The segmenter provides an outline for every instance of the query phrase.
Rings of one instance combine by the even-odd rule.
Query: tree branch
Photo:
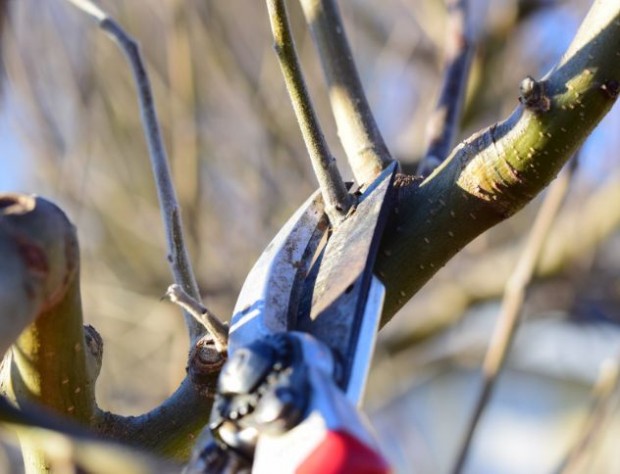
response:
[[[307,90],[297,55],[287,16],[284,0],[268,0],[267,4],[275,48],[286,85],[313,167],[316,176],[326,205],[326,211],[332,224],[336,224],[344,218],[351,207],[352,201],[336,165],[336,161],[332,155],[327,145]]]
[[[375,269],[386,285],[387,290],[383,324],[401,308],[446,262],[479,234],[518,211],[549,183],[615,102],[620,88],[620,4],[611,0],[596,0],[584,20],[570,47],[556,67],[539,84],[540,100],[532,101],[532,94],[525,94],[523,101],[506,120],[475,134],[455,148],[448,159],[418,186],[414,180],[402,180],[391,223],[385,235]]]
[[[214,389],[221,364],[212,372],[211,380],[203,383],[204,391],[199,390],[196,385],[187,376],[183,381],[177,391],[167,399],[164,403],[148,413],[135,417],[126,417],[103,411],[99,412],[94,425],[103,437],[124,444],[140,448],[168,458],[184,461],[188,459],[197,434],[203,429],[209,419],[213,401]],[[211,392],[207,387],[213,387]]]
[[[15,282],[0,286],[0,317],[3,329],[2,344],[14,343],[0,366],[0,394],[5,395],[19,406],[33,402],[41,403],[55,412],[88,425],[95,412],[94,380],[87,367],[87,357],[79,288],[79,256],[76,230],[62,211],[48,201],[30,196],[8,194],[0,196],[0,265],[0,282]],[[36,469],[44,468],[46,462],[40,451],[27,443],[23,450],[25,464]]]
[[[461,116],[461,110],[465,97],[470,70],[475,48],[470,21],[470,15],[469,0],[447,0],[447,25],[446,38],[445,69],[443,82],[437,104],[429,119],[427,127],[427,136],[428,146],[424,157],[418,168],[418,174],[426,177],[447,157],[454,142]]]
[[[201,299],[185,243],[180,208],[170,173],[167,155],[162,138],[149,79],[141,57],[138,43],[124,31],[117,22],[89,0],[67,0],[99,22],[100,27],[109,34],[118,42],[130,65],[137,88],[140,109],[159,200],[162,217],[165,228],[168,250],[168,258],[175,282],[196,300]],[[203,335],[203,327],[186,312],[185,321],[192,343]]]
[[[179,285],[173,284],[167,290],[165,297],[181,307],[202,325],[210,335],[214,341],[216,349],[221,353],[226,353],[228,342],[228,326],[221,321],[207,308],[187,294],[183,290]]]
[[[174,466],[171,462],[155,458],[142,452],[130,449],[124,446],[99,440],[80,426],[68,423],[66,419],[55,417],[51,414],[34,406],[29,406],[24,410],[19,410],[0,396],[0,428],[7,428],[16,433],[21,440],[42,453],[46,464],[52,472],[65,471],[68,466],[91,473],[107,474],[112,472],[135,473],[148,473],[179,472],[179,466]]]
[[[392,160],[391,156],[378,128],[364,93],[353,59],[339,11],[335,0],[300,0],[308,24],[317,48],[328,86],[331,106],[336,121],[339,136],[358,184],[362,185],[371,182]]]
[[[575,474],[584,471],[583,461],[592,445],[604,430],[603,425],[612,411],[614,403],[618,401],[620,382],[620,358],[606,359],[601,366],[599,376],[593,388],[590,408],[579,433],[565,457],[554,472],[558,474]]]
[[[456,323],[467,308],[474,304],[501,297],[507,281],[519,258],[519,248],[510,243],[499,247],[485,250],[483,256],[462,256],[458,265],[452,267],[443,278],[434,280],[415,296],[416,320],[399,320],[397,324],[388,327],[383,333],[383,343],[392,354],[400,351],[433,336]],[[573,204],[559,215],[546,242],[544,251],[536,270],[536,278],[543,278],[556,275],[590,253],[615,232],[620,224],[620,206],[609,207],[607,203],[620,202],[620,176],[614,176],[577,204]],[[577,219],[580,226],[574,227]],[[570,240],[565,237],[571,235]]]
[[[531,280],[551,227],[567,193],[575,166],[569,166],[568,170],[552,185],[538,213],[520,258],[506,285],[502,306],[498,320],[483,362],[482,370],[483,382],[482,388],[478,396],[472,417],[466,431],[465,437],[457,458],[453,472],[457,474],[463,471],[475,432],[481,417],[490,400],[499,374],[504,367],[507,355],[521,320],[522,310],[525,299],[525,292]]]

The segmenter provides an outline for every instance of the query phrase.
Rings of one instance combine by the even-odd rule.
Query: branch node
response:
[[[549,111],[551,107],[551,102],[549,98],[546,94],[544,81],[537,82],[532,76],[527,76],[521,81],[519,89],[520,89],[519,102],[525,106],[528,109],[534,112],[539,112],[543,113]]]
[[[188,360],[188,365],[187,370],[188,376],[193,385],[202,393],[208,397],[213,397],[215,394],[214,388],[222,368],[227,359],[227,353],[219,351],[216,346],[215,341],[208,336],[204,336],[198,340],[190,352]]]
[[[86,357],[87,372],[92,383],[94,383],[98,377],[101,370],[104,346],[104,342],[101,336],[95,328],[91,325],[85,325],[84,330],[85,346],[87,350]]]
[[[228,326],[198,301],[187,293],[177,284],[171,284],[162,299],[167,299],[184,309],[188,313],[208,331],[218,352],[223,353],[227,351],[228,333]]]
[[[600,89],[605,95],[607,97],[612,100],[616,100],[620,92],[620,82],[612,79],[604,82],[600,87]]]

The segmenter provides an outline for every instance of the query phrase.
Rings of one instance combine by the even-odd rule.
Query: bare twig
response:
[[[297,55],[287,16],[284,0],[268,0],[267,3],[275,48],[289,95],[307,148],[326,204],[326,211],[332,223],[336,224],[343,219],[351,206],[351,198],[336,165],[336,162],[327,145],[307,90]]]
[[[300,0],[307,21],[319,54],[328,85],[331,105],[337,125],[339,136],[356,179],[360,185],[371,182],[378,174],[383,169],[393,161],[379,130],[369,106],[359,78],[337,5],[334,0]]]
[[[475,46],[473,39],[470,16],[469,0],[446,0],[447,14],[446,48],[445,57],[445,69],[442,87],[436,107],[429,119],[427,127],[427,150],[418,168],[418,174],[426,177],[446,158],[451,150],[457,132]]]
[[[205,328],[212,337],[216,348],[220,353],[225,352],[227,348],[228,336],[228,326],[223,322],[196,299],[189,295],[177,284],[174,284],[169,286],[165,295],[170,301],[180,306]]]
[[[584,471],[582,462],[589,449],[601,433],[603,423],[607,418],[617,398],[618,390],[620,382],[620,357],[606,359],[601,366],[599,376],[593,388],[591,406],[583,425],[575,441],[555,472],[559,474],[572,474]]]
[[[163,143],[149,79],[142,60],[138,44],[132,37],[128,35],[116,21],[108,16],[105,12],[89,0],[67,0],[72,4],[97,20],[101,28],[108,33],[118,42],[130,65],[138,91],[139,103],[153,171],[155,179],[162,216],[165,228],[169,255],[168,256],[175,282],[181,286],[185,291],[195,299],[200,299],[199,291],[185,245],[180,210],[169,170],[167,154]],[[202,334],[202,327],[190,315],[186,314],[185,321],[192,341],[197,340]]]
[[[526,242],[525,247],[513,272],[507,281],[499,317],[482,365],[483,386],[480,392],[469,424],[453,470],[455,474],[462,472],[465,465],[473,437],[481,417],[489,402],[498,376],[503,367],[521,318],[526,289],[531,280],[548,234],[568,190],[570,181],[575,169],[577,161],[575,157],[565,172],[560,175],[550,188],[542,204]]]

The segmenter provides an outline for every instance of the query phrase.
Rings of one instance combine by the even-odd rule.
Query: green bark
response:
[[[541,88],[529,94],[522,92],[522,102],[506,120],[474,135],[456,147],[443,165],[418,186],[415,182],[401,187],[391,225],[384,238],[376,269],[387,288],[383,323],[388,321],[445,263],[468,243],[487,229],[514,214],[545,188],[614,104],[620,87],[620,4],[614,0],[597,0],[593,5],[567,52],[557,66],[536,86]]]

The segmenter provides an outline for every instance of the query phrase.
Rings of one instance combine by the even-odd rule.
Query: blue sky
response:
[[[0,191],[34,191],[27,189],[27,180],[28,168],[26,164],[26,154],[14,127],[11,124],[11,115],[14,108],[13,102],[10,97],[5,96],[0,107]],[[9,93],[5,88],[4,94]]]

